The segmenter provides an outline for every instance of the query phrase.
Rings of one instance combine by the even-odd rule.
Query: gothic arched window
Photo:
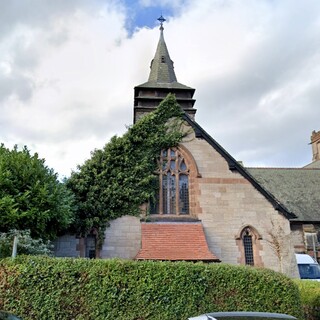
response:
[[[169,148],[161,151],[158,170],[158,188],[155,200],[151,205],[151,214],[169,214],[180,215],[189,214],[189,169],[183,156],[178,148]]]
[[[248,228],[246,228],[243,233],[242,238],[244,250],[245,262],[246,265],[254,265],[254,259],[253,246],[251,230]]]
[[[263,263],[261,254],[262,248],[260,241],[262,238],[261,236],[255,228],[249,225],[248,225],[241,228],[235,238],[239,249],[240,253],[238,260],[239,263],[248,265],[257,266],[263,267]]]

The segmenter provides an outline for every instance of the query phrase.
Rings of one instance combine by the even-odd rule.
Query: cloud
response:
[[[147,81],[150,63],[154,55],[159,35],[158,27],[156,22],[158,9],[163,7],[164,2],[133,1],[38,0],[13,0],[4,2],[0,14],[0,107],[1,113],[0,128],[1,142],[8,146],[15,144],[26,145],[46,159],[47,163],[62,175],[69,175],[71,170],[90,156],[90,151],[101,147],[115,134],[121,135],[132,122],[133,112],[133,87]],[[308,144],[312,130],[319,130],[320,40],[320,2],[311,0],[306,4],[296,0],[272,1],[257,1],[251,0],[244,2],[230,0],[202,1],[189,0],[171,2],[164,31],[166,40],[179,82],[195,88],[197,114],[195,120],[238,160],[243,160],[246,165],[281,166],[301,166],[311,161],[311,149]],[[154,16],[152,24],[145,15],[151,11]],[[128,21],[134,24],[128,29]]]
[[[315,107],[317,98],[312,99],[319,84],[319,3],[314,1],[308,3],[307,9],[297,1],[272,2],[268,1],[248,1],[245,5],[236,1],[216,1],[214,5],[207,2],[199,2],[191,10],[187,9],[180,18],[172,21],[173,35],[170,30],[170,38],[179,39],[177,34],[186,35],[178,40],[172,40],[176,48],[180,48],[187,42],[188,46],[183,55],[173,52],[169,43],[171,57],[176,63],[176,70],[179,80],[196,88],[197,121],[234,156],[248,165],[285,166],[300,166],[311,161],[311,148],[307,145],[312,130],[317,127],[316,118],[318,111]],[[178,70],[178,63],[182,63],[182,68]],[[186,20],[192,21],[189,25]]]

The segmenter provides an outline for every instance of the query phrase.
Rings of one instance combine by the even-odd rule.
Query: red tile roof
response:
[[[201,223],[156,223],[141,223],[142,241],[142,247],[135,259],[140,260],[169,260],[214,261],[220,261],[215,255],[210,252],[205,237],[203,228]]]

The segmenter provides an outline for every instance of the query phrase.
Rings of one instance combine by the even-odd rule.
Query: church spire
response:
[[[160,28],[159,28],[162,32],[164,30],[163,26],[163,22],[167,21],[166,20],[162,15],[161,13],[161,16],[157,19],[160,23]]]
[[[173,62],[170,57],[164,38],[163,32],[164,28],[162,24],[166,21],[162,15],[157,19],[160,23],[160,36],[155,55],[151,63],[148,81],[135,87],[134,90],[134,123],[142,116],[156,109],[160,102],[170,93],[175,94],[178,103],[181,107],[193,120],[197,110],[193,108],[195,101],[193,97],[195,89],[182,84],[178,82],[174,71]]]
[[[177,79],[174,70],[173,62],[170,57],[164,38],[163,32],[164,28],[162,23],[166,21],[162,15],[157,19],[160,21],[160,36],[156,52],[154,58],[151,62],[149,78],[148,81],[158,83],[168,83],[177,82]]]

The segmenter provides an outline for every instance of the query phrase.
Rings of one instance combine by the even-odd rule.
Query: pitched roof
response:
[[[163,33],[163,28],[160,28],[160,37],[157,48],[154,58],[151,63],[151,68],[148,81],[152,82],[161,83],[167,83],[176,82],[177,80],[176,76],[174,71],[173,62],[170,57],[164,38]]]
[[[231,171],[236,171],[249,181],[268,201],[272,204],[274,208],[284,215],[287,219],[292,219],[296,218],[295,214],[292,212],[280,201],[261,183],[245,168],[236,160],[215,140],[195,121],[192,119],[185,113],[183,117],[194,130],[196,138],[201,138],[205,140],[223,157],[224,157],[228,164]]]
[[[315,160],[317,161],[314,161],[304,167],[305,168],[310,168],[314,169],[315,168],[320,169],[320,160]]]
[[[168,223],[164,222],[162,223],[157,222],[157,223],[141,223],[142,247],[135,259],[140,260],[166,260],[175,261],[179,260],[192,261],[220,261],[215,255],[210,252],[205,237],[203,228],[201,223]]]
[[[195,121],[185,114],[184,119],[194,128],[196,137],[205,139],[220,155],[224,157],[228,164],[230,170],[236,171],[251,182],[253,186],[265,196],[273,206],[277,210],[283,214],[287,218],[291,221],[308,222],[320,222],[320,168],[316,166],[305,168],[245,168],[238,162]]]
[[[160,36],[155,55],[151,63],[149,76],[148,81],[135,87],[152,88],[164,88],[173,89],[192,90],[194,93],[194,89],[178,82],[175,73],[174,69],[173,62],[170,57],[164,38],[163,32],[163,28],[161,25],[160,30]]]
[[[298,217],[295,219],[289,219],[293,221],[314,222],[320,222],[320,169],[292,168],[245,168],[259,183],[275,196],[276,199],[282,203],[292,212]]]

